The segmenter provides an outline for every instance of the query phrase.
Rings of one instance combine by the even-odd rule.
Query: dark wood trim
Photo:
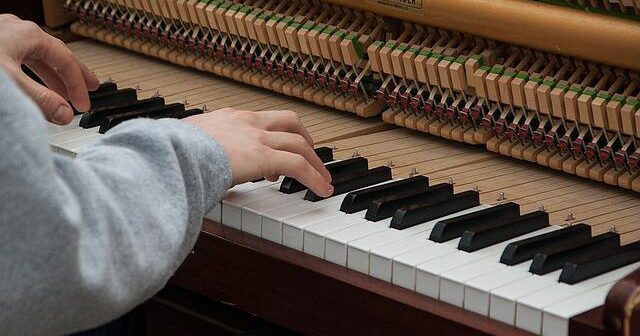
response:
[[[637,270],[616,283],[610,291],[607,297],[604,308],[604,323],[607,335],[616,336],[635,336],[640,335],[640,270]]]
[[[201,235],[192,255],[190,255],[171,282],[210,298],[233,304],[241,309],[283,326],[304,334],[313,335],[424,335],[427,330],[429,335],[506,335],[524,336],[531,334],[516,328],[438,301],[328,262],[209,221],[205,221]]]

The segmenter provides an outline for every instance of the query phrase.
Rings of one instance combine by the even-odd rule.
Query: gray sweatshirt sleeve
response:
[[[114,129],[100,141],[72,159],[53,156],[49,151],[45,133],[45,122],[35,104],[0,72],[0,329],[2,335],[59,335],[94,327],[120,316],[161,289],[193,247],[204,215],[231,185],[231,168],[221,146],[196,127],[174,120],[149,121],[139,120],[125,123]]]

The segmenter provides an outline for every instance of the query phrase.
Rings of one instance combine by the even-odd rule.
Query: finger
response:
[[[79,62],[84,79],[86,84],[89,91],[94,91],[98,89],[100,83],[99,80],[92,71],[88,69],[84,63],[80,62]]]
[[[288,176],[294,178],[319,196],[324,197],[330,197],[333,193],[333,186],[327,182],[319,172],[302,156],[291,152],[275,150],[269,157],[269,171],[265,175],[269,176],[278,174]]]
[[[331,175],[313,149],[300,134],[281,132],[266,132],[266,145],[274,149],[281,151],[286,151],[300,155],[306,159],[311,165],[315,169],[322,175],[326,182],[331,183]]]
[[[47,64],[41,61],[36,61],[31,60],[24,62],[46,85],[50,90],[52,90],[67,100],[70,100],[64,84],[62,80],[56,71]]]
[[[30,57],[33,60],[42,60],[58,72],[65,85],[68,94],[71,101],[78,111],[85,112],[89,110],[90,106],[88,91],[81,68],[80,63],[67,47],[61,41],[43,33],[45,37],[41,39],[36,48]]]
[[[286,132],[295,133],[303,136],[309,145],[313,146],[313,141],[311,136],[305,127],[304,127],[296,113],[291,111],[281,110],[283,111],[266,111],[258,113],[255,113],[257,125],[259,127],[269,131]]]
[[[62,97],[53,91],[35,82],[20,70],[18,70],[16,76],[15,74],[16,81],[25,92],[28,95],[33,99],[40,108],[44,114],[46,119],[57,124],[68,124],[73,118],[74,113],[67,101]]]
[[[279,175],[272,175],[274,176],[269,176],[265,177],[266,180],[270,182],[277,182],[279,178]]]

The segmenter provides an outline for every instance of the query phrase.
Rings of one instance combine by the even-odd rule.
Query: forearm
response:
[[[0,277],[0,328],[10,334],[60,334],[91,327],[116,317],[147,298],[161,288],[193,246],[204,214],[231,184],[230,167],[222,149],[210,138],[196,128],[177,121],[135,121],[116,128],[102,140],[82,153],[74,160],[50,157],[43,137],[43,125],[33,104],[1,99],[16,93],[11,89],[0,97],[0,123],[7,129],[0,136],[0,148],[8,159],[0,162]],[[10,109],[20,109],[20,116]]]

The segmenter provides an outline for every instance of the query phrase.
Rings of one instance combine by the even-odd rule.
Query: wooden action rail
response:
[[[318,2],[293,1],[286,7],[281,2],[245,0],[233,2],[215,1],[175,0],[155,2],[126,0],[109,2],[73,1],[70,7],[84,24],[72,26],[77,33],[185,66],[193,67],[271,90],[363,116],[373,116],[388,108],[382,115],[384,121],[462,142],[485,145],[489,150],[623,188],[640,191],[640,110],[640,78],[636,72],[609,66],[618,64],[611,58],[604,64],[590,63],[481,38],[482,34],[470,35],[418,25],[437,18],[444,5],[440,0],[419,2],[428,15],[419,21],[416,8],[403,9],[406,15],[384,10],[385,5],[371,4],[372,12],[412,21],[388,24],[384,17]],[[561,33],[565,22],[593,22],[610,18],[607,28],[636,27],[637,22],[576,11],[571,9],[528,1],[509,0],[502,2],[478,1],[464,4],[476,9],[477,15],[456,12],[461,5],[446,6],[452,18],[464,17],[472,21],[487,11],[500,17],[520,9],[518,18],[529,9],[537,9],[530,17],[557,10],[560,16],[547,15],[551,21],[571,14],[571,20],[557,21]],[[347,2],[351,6],[368,9],[370,2]],[[573,32],[575,41],[581,41],[581,32]],[[500,36],[497,40],[510,41]]]
[[[549,171],[532,164],[524,165],[511,159],[494,155],[474,146],[460,146],[435,137],[418,137],[415,132],[404,129],[390,129],[379,122],[337,113],[297,100],[288,99],[230,81],[208,76],[120,50],[81,40],[68,46],[102,80],[112,79],[122,86],[139,87],[139,98],[160,94],[171,102],[187,102],[195,107],[205,104],[213,109],[225,106],[257,110],[272,109],[291,109],[297,111],[317,143],[335,147],[334,154],[339,159],[360,155],[369,159],[370,166],[390,165],[395,177],[403,177],[413,174],[425,174],[434,183],[454,183],[455,191],[479,190],[482,203],[494,204],[510,201],[520,204],[522,213],[539,210],[542,204],[550,215],[551,223],[567,225],[584,222],[591,225],[594,236],[614,229],[620,234],[623,245],[640,240],[640,227],[635,218],[640,201],[633,193]],[[355,330],[358,323],[315,309],[298,301],[311,294],[302,281],[327,290],[351,291],[344,303],[330,297],[320,300],[320,307],[337,303],[342,307],[349,302],[369,302],[393,311],[408,311],[411,323],[403,326],[407,334],[423,332],[425,323],[448,332],[503,335],[526,334],[521,331],[390,285],[329,263],[207,221],[194,253],[172,280],[177,284],[212,298],[238,304],[241,308],[302,332],[318,331],[316,324],[286,317],[294,313],[291,309],[297,304],[309,308],[309,319],[340,321],[335,332]],[[605,320],[608,330],[617,335],[634,336],[638,315],[637,284],[639,271],[622,280],[611,292],[606,306],[573,318],[570,329],[578,335],[602,335]],[[294,299],[289,306],[283,306],[274,301],[279,288]],[[380,333],[400,326],[393,324],[371,325]],[[238,101],[237,96],[249,96],[257,99],[249,101]],[[358,314],[368,317],[377,311],[369,310]],[[446,318],[450,323],[443,324],[436,322],[438,318]],[[216,276],[225,269],[226,277]]]

